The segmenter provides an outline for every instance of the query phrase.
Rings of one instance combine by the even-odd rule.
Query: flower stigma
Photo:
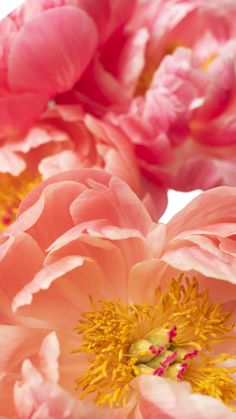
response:
[[[18,176],[14,176],[10,174],[0,174],[1,195],[0,196],[0,231],[2,231],[7,227],[15,220],[17,212],[19,205],[23,199],[40,181],[40,176],[38,175],[33,178],[27,171],[25,171]]]
[[[89,354],[88,366],[87,371],[76,380],[76,390],[80,391],[81,399],[93,395],[97,405],[107,404],[111,407],[125,406],[132,391],[130,384],[133,379],[139,375],[148,374],[177,381],[185,380],[190,383],[193,392],[208,395],[219,399],[232,408],[236,397],[236,383],[233,378],[236,368],[227,368],[224,364],[225,360],[236,358],[231,354],[222,354],[217,351],[217,346],[226,339],[234,340],[233,332],[234,326],[230,319],[231,313],[223,311],[223,304],[211,302],[208,291],[200,292],[197,279],[190,280],[181,274],[178,279],[172,279],[164,291],[160,289],[156,290],[154,302],[141,304],[123,304],[120,300],[112,301],[100,301],[96,303],[91,299],[92,310],[83,314],[83,318],[75,329],[82,339],[81,347],[74,349],[73,353],[83,352]]]

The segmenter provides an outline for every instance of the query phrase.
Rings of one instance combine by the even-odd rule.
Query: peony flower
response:
[[[153,187],[142,175],[137,166],[136,159],[131,145],[123,135],[116,129],[89,115],[85,115],[81,107],[77,105],[59,105],[52,108],[43,113],[39,120],[29,130],[5,143],[0,149],[0,181],[1,185],[0,208],[0,229],[2,230],[14,220],[19,205],[24,196],[38,183],[43,179],[63,171],[86,167],[102,168],[114,174],[127,182],[143,201],[154,219],[158,219],[164,211],[167,203],[166,190],[159,186]]]
[[[102,0],[102,4],[97,5],[97,1],[71,0],[40,0],[36,2],[32,0],[26,0],[24,4],[3,20],[0,25],[0,39],[1,43],[0,56],[0,79],[1,83],[0,100],[0,117],[1,135],[7,135],[29,127],[46,107],[49,100],[71,89],[79,79],[91,60],[99,45],[107,41],[124,23],[130,17],[135,5],[135,0],[128,2],[123,1],[116,2],[109,0]]]
[[[80,7],[60,4],[56,1],[50,9],[43,1],[34,6],[30,0],[24,4],[21,8],[2,21],[0,25],[0,38],[1,42],[0,59],[0,78],[1,82],[0,101],[0,115],[1,137],[6,137],[29,127],[47,105],[48,101],[58,94],[72,88],[87,66],[98,44],[98,36],[96,27],[92,19]]]
[[[213,5],[206,1],[195,0],[191,1],[150,1],[139,2],[133,14],[124,27],[112,37],[102,46],[71,93],[61,96],[60,100],[81,103],[89,113],[101,116],[121,130],[135,146],[138,164],[149,181],[180,190],[189,190],[197,188],[207,189],[219,185],[235,185],[235,123],[234,119],[235,85],[235,25],[233,17],[236,13],[235,2],[220,0]],[[111,63],[111,50],[113,59]]]
[[[2,367],[0,401],[0,414],[5,417],[96,418],[120,418],[134,419],[158,417],[167,418],[203,418],[207,415],[213,418],[236,418],[234,410],[236,390],[235,377],[235,330],[233,322],[235,314],[234,292],[235,288],[235,215],[236,193],[234,188],[224,187],[214,189],[200,195],[166,225],[155,224],[141,202],[125,183],[103,171],[84,169],[57,175],[44,181],[31,192],[22,203],[16,221],[1,235],[0,264],[1,319],[0,338],[4,344],[0,359]]]

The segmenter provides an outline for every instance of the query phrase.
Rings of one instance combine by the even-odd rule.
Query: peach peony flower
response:
[[[0,148],[0,181],[1,185],[0,208],[0,230],[14,220],[16,211],[22,199],[36,183],[43,179],[63,171],[86,167],[102,168],[114,174],[128,183],[144,202],[154,219],[158,219],[164,211],[167,203],[166,190],[159,186],[153,187],[142,175],[138,167],[132,146],[119,130],[89,115],[85,115],[80,105],[60,105],[55,106],[43,113],[39,120],[27,131],[6,141]]]
[[[172,219],[167,226],[153,223],[142,203],[126,184],[103,171],[85,169],[54,176],[38,185],[22,202],[17,219],[0,237],[1,318],[0,339],[3,343],[0,360],[2,366],[0,400],[0,414],[6,417],[31,418],[114,418],[119,419],[181,418],[202,419],[206,417],[232,419],[236,417],[234,410],[236,391],[235,374],[235,329],[233,323],[235,315],[235,218],[236,192],[234,188],[222,187],[203,193]]]

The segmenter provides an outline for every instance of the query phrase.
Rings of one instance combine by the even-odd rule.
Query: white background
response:
[[[169,221],[173,216],[174,215],[187,205],[192,199],[199,195],[202,191],[200,190],[196,190],[189,192],[183,193],[185,192],[180,192],[172,190],[168,190],[168,204],[167,208],[165,212],[161,218],[160,221],[165,223]]]
[[[11,12],[15,9],[21,4],[24,3],[25,0],[0,0],[0,20],[1,20]],[[37,1],[39,0],[34,0]]]

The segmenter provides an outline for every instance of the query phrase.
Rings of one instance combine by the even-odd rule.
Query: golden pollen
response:
[[[0,231],[3,230],[15,220],[16,215],[19,205],[25,196],[39,183],[41,179],[39,175],[35,176],[33,179],[27,171],[26,171],[18,176],[14,176],[9,174],[0,174],[0,185],[1,189],[0,200]]]
[[[230,321],[231,313],[223,312],[223,305],[212,302],[207,291],[200,293],[197,279],[190,280],[181,275],[177,280],[172,279],[163,293],[159,288],[155,294],[155,301],[151,304],[124,304],[119,301],[101,301],[96,304],[91,300],[92,310],[83,314],[83,318],[75,329],[82,339],[82,345],[72,352],[83,352],[89,355],[89,366],[82,376],[76,379],[76,389],[80,391],[81,399],[93,394],[95,401],[98,405],[105,403],[112,407],[121,405],[125,406],[131,392],[130,382],[137,376],[141,374],[149,374],[174,380],[186,380],[190,382],[193,392],[206,394],[220,399],[232,408],[236,397],[236,384],[233,378],[236,368],[228,368],[221,364],[228,359],[235,357],[230,354],[217,354],[217,344],[234,339],[233,331],[234,325]]]

